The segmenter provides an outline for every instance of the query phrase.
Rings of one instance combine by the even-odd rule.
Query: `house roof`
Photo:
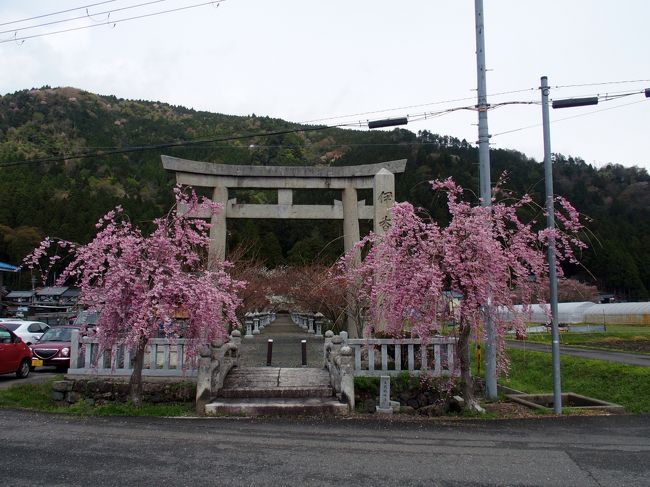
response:
[[[38,296],[59,296],[64,294],[68,289],[68,287],[45,287],[36,292],[37,297]]]
[[[0,271],[11,272],[17,272],[19,269],[20,268],[3,262],[0,262]]]
[[[6,298],[29,298],[33,296],[35,292],[31,291],[10,291],[6,296]]]

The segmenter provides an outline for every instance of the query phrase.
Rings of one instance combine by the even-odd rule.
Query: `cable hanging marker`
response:
[[[407,125],[408,120],[405,116],[400,118],[388,119],[377,120],[368,122],[368,129],[396,126],[403,125]]]
[[[598,97],[587,97],[585,98],[577,98],[557,100],[553,100],[552,105],[553,109],[562,108],[575,107],[593,105],[598,105]]]

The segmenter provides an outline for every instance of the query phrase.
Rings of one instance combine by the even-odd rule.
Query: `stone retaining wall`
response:
[[[101,404],[113,402],[127,402],[129,398],[129,385],[127,381],[110,379],[94,378],[92,379],[69,379],[54,382],[51,395],[53,401],[60,405],[74,404],[79,401],[85,401],[91,404]],[[196,383],[189,381],[148,381],[143,383],[143,401],[150,403],[165,403],[194,402],[196,394]]]

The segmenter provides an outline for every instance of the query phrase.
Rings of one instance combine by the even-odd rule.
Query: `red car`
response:
[[[0,325],[0,374],[4,374],[15,373],[18,378],[24,378],[29,375],[32,355],[31,351],[22,340],[6,327]]]
[[[47,330],[36,344],[31,346],[32,355],[31,360],[31,364],[32,368],[40,366],[55,366],[61,371],[66,371],[69,367],[70,363],[71,341],[72,331],[76,329],[81,331],[85,328],[74,326],[54,326]]]

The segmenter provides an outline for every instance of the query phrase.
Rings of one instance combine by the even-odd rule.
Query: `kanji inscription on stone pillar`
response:
[[[373,203],[374,211],[374,232],[378,234],[383,234],[389,229],[392,223],[389,210],[395,202],[395,175],[383,167],[374,177],[374,182],[373,195],[374,199]]]

